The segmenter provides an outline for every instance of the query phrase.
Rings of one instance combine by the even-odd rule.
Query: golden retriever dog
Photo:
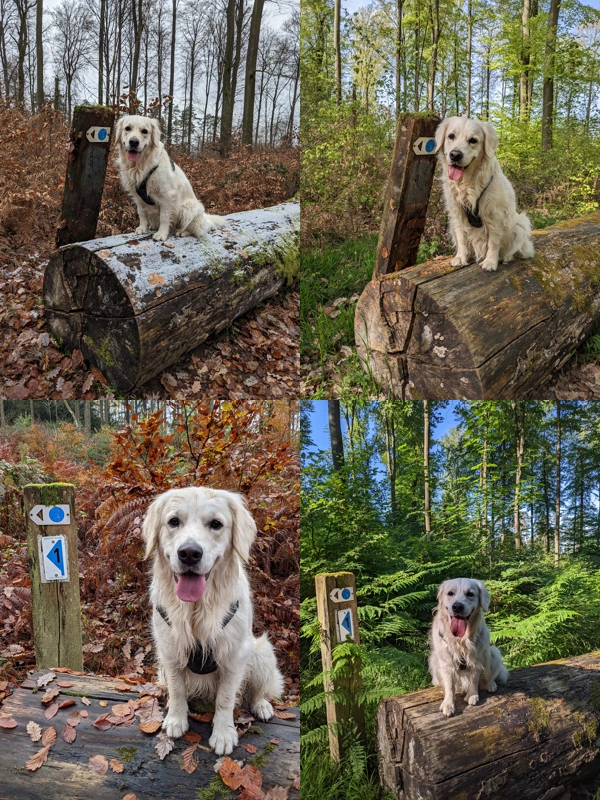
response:
[[[119,150],[118,163],[122,185],[136,203],[140,224],[136,231],[137,235],[154,231],[153,240],[166,241],[171,229],[180,237],[190,236],[201,237],[209,231],[222,227],[225,223],[222,217],[206,214],[203,205],[197,198],[189,181],[181,169],[171,160],[164,147],[158,121],[153,118],[131,115],[119,119],[115,127],[115,137]]]
[[[199,697],[216,702],[210,745],[218,755],[229,754],[239,742],[233,715],[235,703],[243,697],[248,699],[253,714],[264,722],[274,714],[270,700],[281,696],[283,683],[273,648],[265,634],[256,639],[252,632],[252,608],[248,579],[244,569],[256,531],[256,526],[242,496],[226,491],[200,487],[170,490],[158,496],[149,507],[143,523],[146,557],[153,557],[151,592],[153,632],[159,665],[159,683],[168,689],[168,711],[162,727],[169,737],[179,738],[188,730],[188,698]]]
[[[517,213],[515,195],[512,185],[504,175],[495,154],[499,139],[496,132],[490,123],[464,117],[450,117],[441,122],[435,133],[436,150],[442,169],[442,182],[446,206],[449,216],[450,229],[457,251],[451,262],[453,266],[464,266],[475,260],[487,271],[497,271],[498,262],[509,263],[514,257],[533,258],[534,249],[531,237],[532,224],[525,213]]]
[[[500,651],[490,644],[490,635],[482,613],[489,609],[490,596],[485,586],[481,581],[465,578],[443,581],[437,592],[438,604],[430,634],[430,647],[429,668],[434,686],[441,686],[444,690],[444,698],[440,707],[441,714],[448,717],[455,713],[455,693],[464,694],[468,705],[476,705],[479,699],[479,688],[494,693],[497,689],[497,683],[506,683],[509,674],[502,662]]]

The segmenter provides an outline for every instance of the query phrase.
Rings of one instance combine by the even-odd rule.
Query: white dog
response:
[[[144,234],[155,229],[153,239],[165,242],[172,227],[176,236],[194,236],[199,238],[211,230],[222,227],[225,223],[222,217],[206,214],[203,205],[196,197],[189,181],[183,172],[169,157],[160,138],[160,128],[157,119],[138,116],[125,116],[116,123],[115,136],[119,150],[118,164],[123,187],[131,195],[137,206],[140,224],[135,233]]]
[[[248,559],[257,528],[243,498],[231,492],[200,487],[170,490],[156,498],[148,509],[143,525],[147,556],[154,556],[151,592],[154,639],[160,667],[159,679],[168,689],[168,711],[162,727],[168,736],[178,738],[188,730],[188,698],[197,696],[216,701],[213,729],[209,744],[219,756],[230,753],[237,744],[238,738],[233,715],[236,699],[247,696],[254,716],[266,721],[274,714],[270,700],[280,696],[283,689],[283,678],[278,668],[274,651],[266,635],[256,638],[252,634],[252,608],[248,581],[243,565]]]
[[[465,266],[474,259],[487,271],[496,271],[499,261],[510,262],[514,257],[529,258],[535,256],[531,236],[532,224],[525,213],[517,213],[513,187],[503,173],[495,154],[499,137],[490,123],[464,117],[450,117],[441,122],[435,133],[436,149],[442,168],[442,181],[451,233],[458,252],[451,262],[453,266]]]
[[[479,688],[495,693],[498,683],[507,683],[508,671],[503,664],[499,650],[490,644],[490,635],[482,614],[489,608],[490,596],[485,586],[481,581],[463,578],[443,582],[438,589],[438,606],[434,613],[434,620],[430,633],[431,653],[429,659],[429,668],[434,686],[441,686],[444,690],[444,698],[439,709],[444,716],[452,716],[455,711],[455,693],[464,694],[468,705],[476,705],[479,699]]]

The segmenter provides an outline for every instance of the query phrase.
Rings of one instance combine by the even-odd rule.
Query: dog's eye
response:
[[[168,520],[168,525],[173,528],[175,528],[179,526],[179,520],[177,517],[173,517]]]
[[[215,519],[211,521],[210,526],[212,529],[217,530],[223,527],[223,523],[218,520]]]
[[[453,134],[449,134],[448,139],[452,140],[452,142],[455,138],[455,135]]]
[[[467,597],[472,598],[474,595],[474,593],[470,591],[467,592]]]
[[[128,125],[125,129],[125,131],[129,132],[131,129],[130,125],[129,127]]]
[[[145,135],[149,132],[145,129],[144,129],[140,132],[143,132],[141,133]]]
[[[453,591],[449,591],[448,594],[449,598],[450,597],[454,596],[455,593]]]
[[[472,145],[476,144],[478,140],[475,138],[470,138],[468,141],[468,143]]]

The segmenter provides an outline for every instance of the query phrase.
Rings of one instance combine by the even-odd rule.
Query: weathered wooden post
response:
[[[111,109],[103,106],[77,106],[74,112],[69,144],[69,152],[61,215],[56,238],[56,248],[72,243],[89,240],[95,237],[104,184],[110,144],[110,136],[114,121],[115,112]]]
[[[34,643],[37,668],[42,669],[56,667],[66,667],[80,672],[83,668],[77,539],[77,529],[75,519],[74,485],[54,482],[53,484],[31,484],[24,487],[24,504],[30,572]]]
[[[362,678],[358,664],[353,675],[333,679],[331,673],[333,666],[333,652],[336,645],[349,640],[359,644],[359,635],[354,575],[348,571],[330,574],[318,574],[315,579],[318,619],[320,624],[322,664],[324,673],[324,688],[326,693],[333,693],[341,690],[345,697],[329,697],[326,702],[327,720],[329,727],[329,742],[331,759],[339,762],[342,755],[342,744],[340,738],[340,723],[351,721],[356,725],[360,735],[364,740],[365,727],[363,706],[350,700],[354,693],[362,688]]]

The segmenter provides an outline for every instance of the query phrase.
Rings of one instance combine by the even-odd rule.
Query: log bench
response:
[[[534,232],[535,258],[499,265],[497,272],[484,272],[478,264],[452,268],[449,256],[375,277],[365,289],[357,305],[355,320],[355,341],[363,365],[390,396],[400,399],[495,399],[535,398],[552,373],[563,365],[600,324],[600,211],[585,217],[560,223]]]
[[[462,698],[458,699],[456,715],[447,719],[438,711],[443,694],[439,687],[382,700],[377,713],[377,734],[381,782],[399,800],[544,800],[552,798],[597,796],[577,793],[585,784],[596,789],[600,784],[600,756],[598,730],[600,715],[600,656],[599,652],[511,671],[508,683],[495,694],[481,692],[478,706],[467,706]]]
[[[298,277],[298,243],[300,208],[297,202],[288,202],[274,207],[232,214],[226,217],[227,226],[200,239],[171,237],[165,242],[155,242],[150,235],[126,234],[68,245],[59,249],[46,268],[43,290],[46,317],[51,333],[66,351],[81,350],[86,360],[99,369],[113,388],[122,393],[131,392],[175,362],[186,352],[196,347]]]
[[[218,756],[199,747],[194,755],[200,763],[191,775],[182,770],[182,752],[191,746],[180,739],[176,740],[174,749],[161,761],[155,750],[156,736],[142,732],[137,723],[100,730],[91,724],[102,714],[111,713],[112,704],[125,704],[129,698],[137,699],[135,688],[111,679],[87,675],[58,674],[57,678],[73,685],[60,691],[60,700],[74,698],[76,704],[61,710],[50,720],[45,719],[41,698],[45,690],[36,688],[36,678],[45,673],[37,672],[30,676],[0,707],[0,716],[12,716],[19,724],[13,729],[0,729],[0,800],[31,800],[38,797],[47,800],[81,800],[88,797],[97,800],[119,800],[131,792],[140,800],[197,800],[200,791],[215,780],[214,766]],[[242,737],[231,755],[232,759],[248,761],[252,758],[242,745],[249,743],[257,748],[257,755],[263,754],[265,764],[259,768],[263,776],[262,791],[272,786],[289,787],[288,800],[299,800],[299,791],[291,787],[299,772],[299,709],[287,709],[295,714],[295,720],[272,719],[268,724],[258,721]],[[25,768],[26,761],[41,749],[42,743],[32,741],[26,731],[28,721],[35,721],[43,730],[53,725],[58,737],[50,749],[47,762],[33,773]],[[92,773],[87,765],[91,755],[104,755],[109,761],[115,757],[123,763],[125,769],[118,774],[109,769],[102,777]],[[88,716],[77,725],[75,742],[68,744],[61,736],[67,716],[74,710],[87,710]],[[190,729],[201,736],[201,746],[207,747],[212,725],[190,719]],[[84,705],[81,698],[86,697],[91,703]],[[223,784],[222,791],[229,797],[229,792]],[[208,790],[209,797],[217,796],[214,791]],[[277,739],[279,744],[272,746],[271,739]]]

